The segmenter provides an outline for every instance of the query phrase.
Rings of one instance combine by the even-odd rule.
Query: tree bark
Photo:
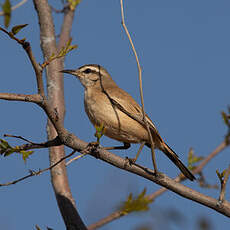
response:
[[[81,230],[86,228],[77,211],[75,202],[72,196],[68,181],[67,173],[64,161],[51,169],[51,180],[56,197],[58,205],[66,226],[67,230]],[[59,72],[62,68],[63,64],[63,59],[56,59],[49,64],[46,68],[47,84],[48,101],[51,107],[56,111],[57,119],[63,123],[64,119],[65,111],[63,82],[62,74]],[[40,34],[41,46],[45,61],[53,54],[57,54],[56,38],[51,10],[48,4],[47,0],[34,0],[34,4],[38,15],[40,28]],[[49,148],[50,166],[56,162],[65,156],[64,145]],[[47,130],[48,140],[51,140],[57,136],[57,133],[49,119],[47,125]],[[61,39],[62,42],[68,40],[68,32],[66,37]]]

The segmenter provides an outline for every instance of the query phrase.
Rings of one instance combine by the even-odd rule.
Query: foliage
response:
[[[105,128],[103,124],[99,125],[101,126],[96,126],[95,124],[96,133],[94,135],[97,139],[97,143],[100,143],[100,140],[102,136],[103,136],[105,132]]]
[[[225,174],[227,171],[227,169],[223,170],[220,174],[219,170],[216,170],[216,173],[221,183],[223,182]]]
[[[11,31],[12,34],[15,35],[23,28],[27,26],[29,24],[20,24],[22,25],[17,25],[12,28]]]
[[[68,54],[69,52],[77,48],[77,45],[71,45],[72,39],[69,39],[69,40],[66,45],[66,46],[61,48],[58,54],[56,56],[54,53],[49,57],[47,61],[46,61],[42,64],[41,65],[42,68],[45,68],[48,64],[49,66],[49,63],[58,58],[61,58]]]
[[[2,5],[2,9],[4,13],[4,25],[7,29],[10,23],[11,17],[11,5],[10,0],[5,0],[4,4]]]
[[[188,167],[191,171],[192,170],[194,169],[194,164],[202,160],[204,158],[202,157],[196,156],[194,153],[194,151],[191,147],[188,154]]]
[[[22,150],[17,146],[13,147],[6,141],[2,139],[0,139],[0,154],[4,156],[5,157],[6,157],[14,153],[18,153],[22,155],[22,158],[25,163],[28,158],[33,152],[34,151],[28,151]]]
[[[82,0],[67,0],[69,4],[70,9],[73,11],[74,11],[77,6],[81,1]]]
[[[145,211],[149,210],[149,204],[153,202],[153,200],[152,199],[148,199],[145,195],[146,193],[146,189],[145,189],[135,198],[133,198],[133,194],[131,192],[129,195],[126,201],[125,201],[120,209],[124,214],[128,214],[128,213],[136,211],[136,212]]]

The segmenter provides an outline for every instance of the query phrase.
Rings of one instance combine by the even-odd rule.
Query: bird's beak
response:
[[[60,72],[69,74],[75,76],[79,79],[80,79],[82,74],[80,72],[77,68],[77,71],[76,69],[74,70],[68,69],[66,70],[61,70]]]
[[[69,74],[74,75],[76,75],[76,72],[78,71],[74,70],[66,69],[68,70],[61,70],[60,72]]]

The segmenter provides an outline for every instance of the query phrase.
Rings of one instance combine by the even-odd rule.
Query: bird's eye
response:
[[[89,68],[88,68],[82,72],[84,72],[84,73],[88,74],[92,72],[93,71]]]

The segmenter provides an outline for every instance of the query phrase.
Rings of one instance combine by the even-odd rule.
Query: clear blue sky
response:
[[[199,1],[170,0],[160,1],[125,1],[125,13],[127,25],[135,44],[143,70],[143,86],[146,111],[158,128],[160,133],[178,154],[183,162],[187,161],[188,148],[193,147],[197,155],[206,156],[221,143],[226,132],[226,128],[221,118],[220,111],[226,110],[230,97],[229,89],[230,81],[230,2],[209,0]],[[72,32],[73,42],[80,47],[66,57],[66,68],[76,68],[84,64],[95,63],[104,66],[119,85],[139,101],[138,80],[136,63],[126,36],[121,26],[121,21],[119,1],[110,1],[106,0],[90,1],[83,0],[77,10]],[[130,192],[137,194],[146,187],[148,195],[160,187],[144,179],[120,170],[91,157],[87,156],[68,167],[70,185],[80,214],[86,224],[91,224],[115,210],[122,200],[125,200]],[[36,223],[43,229],[47,226],[57,230],[65,229],[50,184],[49,172],[41,176],[32,178],[13,186],[0,188],[0,228],[6,230],[33,229]],[[229,219],[205,207],[182,198],[168,191],[154,202],[149,213],[134,214],[116,221],[103,228],[111,230],[120,229],[132,230],[143,224],[164,227],[168,229],[197,229],[196,220],[203,216],[209,220],[215,230],[229,229]],[[1,33],[0,38],[1,81],[0,92],[25,93],[36,93],[35,78],[30,63],[21,47]],[[43,112],[35,105],[16,102],[0,101],[0,135],[6,133],[24,136],[35,142],[45,141],[46,137],[46,118]],[[65,83],[66,114],[65,127],[85,141],[93,141],[95,132],[84,112],[83,101],[83,87],[73,78],[66,76]],[[28,169],[40,169],[48,166],[48,155],[46,150],[40,150],[31,156],[26,165],[18,156],[11,156],[0,160],[0,184],[28,174]],[[30,41],[36,58],[41,64],[43,60],[40,49],[37,17],[31,0],[22,7],[14,11],[11,25],[28,23],[30,25],[18,34]],[[229,164],[229,149],[221,153],[203,170],[209,183],[214,184],[219,183],[215,171],[227,168]],[[162,153],[157,151],[157,162],[160,170],[173,178],[179,171]],[[169,226],[164,224],[162,213],[176,209],[186,219],[178,224],[170,222]],[[199,188],[195,182],[184,182],[187,185],[216,199],[220,191]],[[152,169],[150,152],[146,147],[138,162]],[[115,152],[121,156],[134,156],[138,147],[134,145],[130,150]],[[59,24],[62,19],[62,15],[55,15],[56,33],[59,33]],[[102,145],[110,146],[118,143],[103,137]],[[7,139],[13,144],[23,143],[12,139]],[[227,190],[227,199],[230,199],[228,185]]]

